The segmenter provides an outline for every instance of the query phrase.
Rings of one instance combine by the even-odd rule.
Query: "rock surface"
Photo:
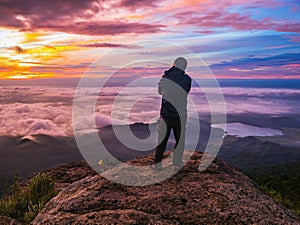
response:
[[[56,190],[61,191],[76,181],[80,180],[88,176],[93,176],[97,174],[85,161],[80,161],[82,162],[76,162],[70,163],[50,169],[43,172],[43,174],[49,175],[54,181],[55,182]]]
[[[78,170],[81,175],[89,175],[69,185],[63,182],[68,187],[64,189],[46,205],[34,220],[32,224],[300,224],[297,216],[264,194],[252,180],[230,167],[220,160],[216,159],[205,172],[199,172],[198,167],[202,154],[195,152],[188,162],[177,174],[166,180],[156,184],[145,186],[127,186],[112,182],[86,168],[80,172],[80,164]],[[130,161],[131,164],[142,165],[151,165],[153,154]],[[62,171],[56,174],[66,174],[61,176],[68,180],[67,173]],[[77,173],[74,168],[73,173]]]
[[[0,216],[0,225],[21,225],[23,224],[19,221],[15,219],[8,217],[4,216]]]

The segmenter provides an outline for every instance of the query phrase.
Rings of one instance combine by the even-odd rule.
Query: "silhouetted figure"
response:
[[[184,149],[185,141],[185,130],[187,115],[187,96],[191,88],[191,78],[184,72],[187,66],[187,62],[185,58],[179,57],[174,62],[173,66],[167,71],[163,75],[158,84],[158,91],[162,96],[161,108],[160,113],[160,117],[158,121],[158,144],[156,148],[155,160],[155,170],[162,170],[161,163],[163,156],[170,134],[171,130],[173,130],[174,135],[176,142],[174,147],[173,162],[176,170],[182,166],[182,157]]]

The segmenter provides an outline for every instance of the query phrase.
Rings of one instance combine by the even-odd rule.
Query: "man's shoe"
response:
[[[162,166],[160,165],[155,165],[155,171],[162,171]]]

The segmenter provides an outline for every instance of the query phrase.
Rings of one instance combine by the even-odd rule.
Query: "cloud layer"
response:
[[[45,134],[57,136],[67,136],[73,134],[72,121],[72,104],[74,92],[74,88],[27,87],[22,88],[8,87],[0,87],[0,98],[8,97],[0,106],[0,136],[23,136],[31,134]],[[125,124],[137,122],[149,123],[155,122],[159,116],[160,98],[155,87],[133,87],[127,92],[120,93],[121,87],[108,87],[102,92],[106,95],[100,95],[96,106],[95,117],[95,125],[99,128],[111,124]],[[259,88],[248,88],[228,87],[222,89],[225,99],[228,114],[243,114],[248,113],[250,117],[253,114],[257,115],[261,114],[273,116],[296,114],[300,111],[300,107],[298,103],[300,96],[300,90]],[[210,114],[210,108],[201,89],[197,88],[193,88],[191,94],[191,99],[197,99],[197,110],[201,116]],[[83,132],[88,132],[94,127],[88,126],[89,119],[83,114],[75,123],[80,125]],[[86,88],[87,98],[98,97],[98,88]],[[208,88],[206,91],[213,94],[216,90]],[[115,117],[111,118],[112,109]],[[116,95],[120,101],[116,103]]]

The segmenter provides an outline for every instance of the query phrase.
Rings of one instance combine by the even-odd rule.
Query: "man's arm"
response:
[[[191,89],[192,80],[190,78],[189,81],[188,92],[186,93],[189,93]]]
[[[158,84],[158,92],[161,96],[162,94],[162,79],[164,78],[161,78]]]

